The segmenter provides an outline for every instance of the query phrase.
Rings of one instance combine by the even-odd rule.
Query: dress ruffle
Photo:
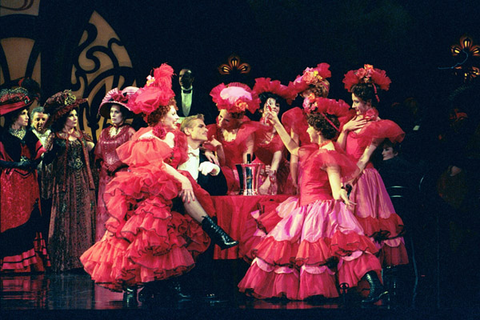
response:
[[[304,111],[300,107],[295,107],[283,113],[281,120],[282,123],[288,133],[292,131],[299,136],[300,145],[303,145],[311,143],[310,137],[307,132],[308,125]]]
[[[340,173],[342,180],[348,181],[348,180],[359,172],[359,168],[335,142],[334,144],[335,150],[330,150],[319,148],[317,144],[309,144],[300,148],[299,151],[299,155],[301,163],[308,163],[310,167],[324,170],[326,167],[338,167],[341,171]],[[312,158],[312,160],[308,162],[308,158]]]
[[[350,200],[356,203],[354,209],[354,213],[357,219],[362,226],[366,235],[376,240],[382,248],[382,261],[385,265],[389,266],[408,263],[408,258],[402,236],[405,230],[403,220],[396,214],[392,203],[379,174],[377,169],[366,167],[354,186],[350,194]]]
[[[353,260],[362,259],[359,265],[370,271],[374,265],[379,271],[380,267],[378,260],[374,255],[377,251],[375,245],[363,234],[363,230],[351,213],[342,202],[331,200],[319,200],[307,205],[291,209],[299,202],[292,196],[286,202],[282,210],[288,210],[287,214],[277,209],[278,214],[268,213],[266,221],[273,221],[281,219],[273,229],[267,233],[267,229],[261,230],[265,234],[256,247],[252,250],[252,254],[255,258],[246,275],[239,285],[240,291],[245,292],[259,298],[284,297],[294,300],[301,300],[312,296],[321,295],[328,298],[338,297],[335,273],[334,269],[328,268],[333,258],[340,260],[337,267],[340,274],[344,265],[350,265]],[[361,278],[352,276],[352,270],[348,270],[346,278],[354,287]],[[259,222],[258,226],[263,227]]]
[[[291,196],[280,204],[270,201],[265,201],[265,203],[260,203],[262,211],[258,210],[251,212],[247,217],[243,231],[240,237],[239,251],[242,257],[249,263],[254,259],[253,250],[278,223],[283,218],[278,214],[285,214],[295,209],[298,205],[298,197]]]
[[[172,149],[158,139],[127,142],[119,153],[121,159],[131,164],[128,172],[119,172],[107,186],[104,197],[110,217],[106,224],[107,232],[103,239],[86,251],[81,258],[85,269],[96,283],[118,292],[127,287],[181,275],[194,267],[196,257],[207,249],[211,240],[203,231],[200,225],[189,216],[172,211],[172,200],[178,196],[182,186],[172,176],[165,171],[165,165],[158,156],[170,157]],[[206,191],[202,189],[187,172],[179,171],[190,180],[198,200],[210,216],[214,214],[213,204]],[[144,134],[139,130],[138,135]],[[151,161],[147,165],[144,161]]]
[[[360,136],[359,144],[363,147],[370,145],[374,139],[389,139],[393,143],[397,143],[402,142],[405,136],[405,132],[394,122],[390,120],[377,120],[379,121],[368,122],[370,123],[366,126],[358,133]]]
[[[47,268],[51,266],[45,242],[41,234],[37,232],[35,238],[33,242],[33,248],[16,255],[6,256],[0,259],[0,272],[45,272]]]

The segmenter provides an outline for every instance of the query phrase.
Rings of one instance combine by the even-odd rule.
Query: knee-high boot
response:
[[[384,296],[389,293],[388,292],[381,283],[376,272],[374,271],[370,271],[365,274],[363,278],[369,283],[370,287],[370,292],[367,298],[363,300],[362,299],[362,303],[368,304],[377,302],[378,301]]]
[[[238,241],[234,240],[208,216],[205,216],[202,221],[202,228],[210,237],[214,243],[220,246],[222,250],[233,247],[238,245]]]

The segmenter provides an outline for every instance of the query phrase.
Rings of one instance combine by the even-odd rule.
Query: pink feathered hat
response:
[[[110,118],[110,110],[111,106],[116,104],[125,107],[129,111],[131,111],[128,106],[128,101],[131,95],[138,91],[139,89],[138,87],[130,86],[120,90],[117,87],[109,91],[102,100],[102,101],[99,107],[98,114],[106,118]],[[128,114],[124,116],[130,117],[132,115]]]
[[[248,110],[253,114],[260,106],[260,100],[255,92],[253,92],[246,84],[235,82],[233,82],[226,85],[222,83],[218,85],[211,90],[210,94],[214,103],[216,103],[218,110],[226,109],[229,113],[240,113]]]

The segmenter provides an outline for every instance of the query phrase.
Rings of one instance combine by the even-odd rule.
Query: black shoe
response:
[[[137,289],[135,288],[128,288],[124,291],[123,296],[123,302],[126,307],[129,308],[138,306],[137,297]]]
[[[215,244],[219,245],[222,250],[230,248],[235,246],[239,244],[239,242],[233,239],[208,216],[205,216],[202,222],[202,228],[210,237]]]
[[[378,301],[388,294],[388,292],[381,283],[375,271],[368,271],[364,276],[365,280],[366,279],[370,286],[370,291],[368,297],[361,302],[364,304],[372,304]]]

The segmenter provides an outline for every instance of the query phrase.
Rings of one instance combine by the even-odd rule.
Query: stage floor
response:
[[[121,293],[115,293],[93,284],[89,276],[83,272],[55,274],[0,275],[0,320],[13,319],[91,319],[95,318],[134,319],[260,319],[307,319],[313,317],[335,317],[335,319],[364,319],[367,315],[371,319],[428,319],[449,318],[480,319],[480,303],[478,299],[467,299],[453,293],[450,298],[437,295],[435,287],[424,281],[420,281],[414,301],[408,285],[393,299],[386,299],[377,305],[366,308],[361,305],[358,292],[333,300],[295,301],[269,300],[259,300],[246,297],[235,288],[245,267],[243,261],[222,260],[214,261],[215,271],[218,276],[214,291],[221,298],[219,302],[208,302],[198,296],[188,302],[174,302],[159,298],[151,303],[139,303],[138,307],[128,308],[123,305]],[[437,298],[443,299],[439,305]],[[406,284],[399,281],[399,286]]]

